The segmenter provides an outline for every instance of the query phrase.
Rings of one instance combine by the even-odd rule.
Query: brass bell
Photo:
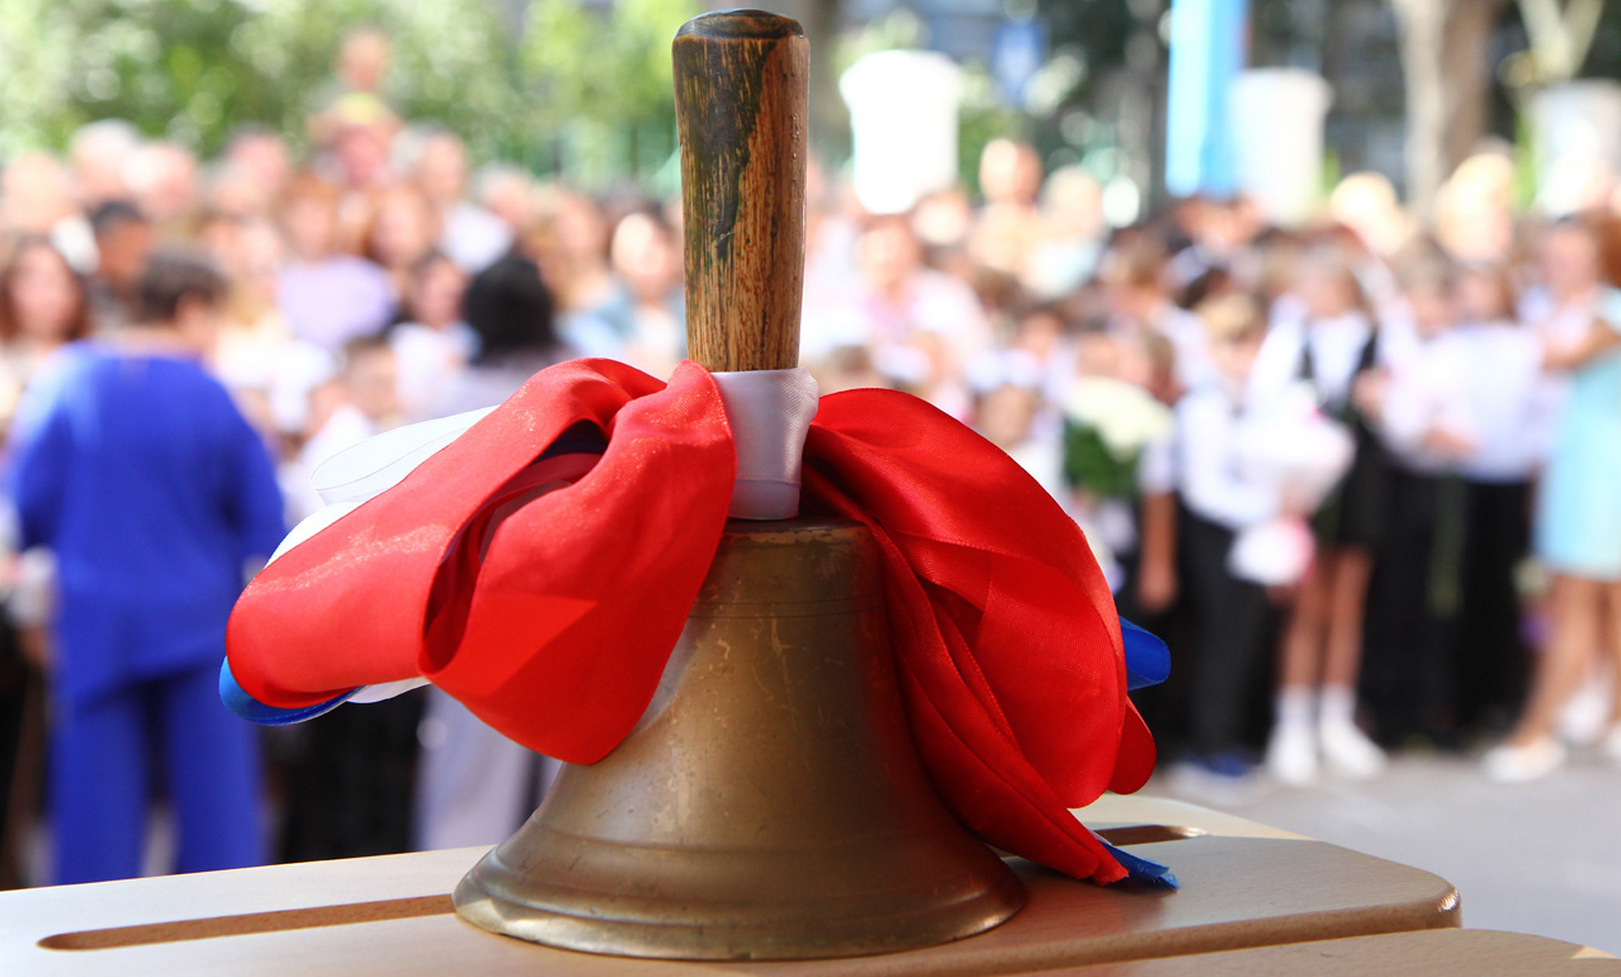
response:
[[[458,913],[482,928],[558,947],[621,955],[702,959],[797,958],[867,954],[933,945],[979,933],[1011,917],[1024,902],[1022,886],[1000,859],[948,815],[925,778],[906,724],[886,635],[878,547],[866,527],[848,521],[731,522],[651,705],[629,737],[605,759],[591,766],[565,766],[543,804],[513,837],[491,851],[460,884],[454,897]]]
[[[636,728],[601,762],[564,768],[541,806],[512,838],[493,849],[458,886],[453,899],[462,918],[489,930],[559,947],[620,955],[698,959],[803,958],[868,954],[937,944],[979,933],[1011,917],[1025,900],[1022,886],[1000,859],[947,813],[921,768],[905,717],[886,631],[879,547],[867,527],[851,521],[730,522],[654,698]],[[681,28],[674,45],[677,112],[681,131],[689,354],[712,371],[776,370],[796,365],[803,256],[807,51],[802,29],[791,20],[756,10],[705,14]]]

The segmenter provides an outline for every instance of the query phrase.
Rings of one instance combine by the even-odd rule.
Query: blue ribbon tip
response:
[[[1131,854],[1107,842],[1101,842],[1128,873],[1128,878],[1122,881],[1136,884],[1151,888],[1173,891],[1179,888],[1179,883],[1176,877],[1167,866]]]
[[[1128,690],[1134,690],[1162,683],[1169,677],[1171,660],[1167,645],[1158,637],[1125,619],[1120,617],[1125,662],[1128,675]]]
[[[222,661],[219,679],[219,693],[222,701],[235,715],[259,725],[280,726],[302,722],[332,710],[360,691],[359,687],[315,705],[298,709],[285,709],[265,704],[254,698],[241,688],[230,668],[229,660]]]

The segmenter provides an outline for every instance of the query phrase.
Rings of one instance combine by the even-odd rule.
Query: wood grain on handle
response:
[[[754,9],[710,13],[689,21],[678,32],[672,45],[683,186],[688,356],[715,371],[783,369],[797,367],[804,263],[808,48],[801,26],[790,19]]]

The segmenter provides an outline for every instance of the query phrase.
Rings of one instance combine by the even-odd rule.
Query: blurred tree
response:
[[[1048,27],[1053,53],[1066,55],[1083,69],[1075,74],[1061,99],[1064,104],[1082,104],[1109,73],[1124,66],[1128,59],[1128,47],[1141,19],[1156,19],[1165,6],[1158,0],[1038,0],[1039,14]]]
[[[1582,74],[1593,77],[1621,78],[1621,4],[1605,2],[1588,53]]]
[[[809,82],[810,144],[812,153],[820,159],[837,160],[848,156],[850,142],[848,115],[837,87],[838,75],[835,65],[844,13],[844,0],[751,0],[747,5],[795,19],[804,29],[809,47]],[[740,6],[735,0],[704,0],[702,6],[713,10]]]
[[[1475,148],[1486,131],[1494,66],[1490,49],[1494,29],[1509,0],[1391,0],[1400,25],[1402,62],[1405,76],[1408,133],[1406,149],[1408,198],[1411,206],[1421,215],[1429,215],[1443,181]]]
[[[1551,84],[1569,81],[1576,77],[1587,58],[1601,20],[1604,5],[1602,0],[1524,0],[1519,0],[1518,6],[1529,43],[1529,50],[1516,58],[1517,64],[1509,66],[1511,78],[1518,85]]]
[[[346,32],[360,26],[376,26],[392,39],[392,60],[384,96],[404,120],[437,122],[465,136],[477,156],[531,160],[543,138],[525,107],[517,76],[517,49],[496,7],[483,0],[214,0],[253,7],[256,14],[233,39],[233,46],[271,77],[267,81],[297,85],[298,115],[308,111],[332,84],[331,60]],[[284,124],[303,120],[284,118]]]
[[[1160,31],[1170,0],[1038,0],[1039,14],[1048,27],[1052,54],[1027,89],[1025,107],[1034,119],[1034,137],[1049,166],[1079,163],[1101,181],[1125,180],[1144,198],[1153,198],[1160,189],[1158,177],[1163,158],[1166,47]]]
[[[679,26],[702,9],[696,0],[617,0],[608,11],[586,7],[575,0],[536,0],[531,6],[520,59],[521,75],[536,93],[524,108],[526,115],[556,137],[552,143],[555,167],[591,189],[601,189],[618,182],[668,173],[676,144],[670,41]]]
[[[962,101],[959,110],[958,160],[963,184],[970,194],[977,197],[980,193],[979,180],[979,166],[982,154],[989,143],[1000,138],[1011,138],[1027,142],[1032,141],[1033,129],[1029,115],[1003,102],[996,88],[996,81],[990,70],[982,63],[975,62],[964,65]]]
[[[0,0],[0,150],[61,147],[76,126],[100,118],[127,118],[148,135],[170,137],[208,154],[218,150],[234,126],[261,123],[300,140],[307,114],[331,79],[331,59],[348,28],[376,24],[392,37],[394,58],[387,97],[406,119],[437,120],[465,135],[479,155],[531,156],[539,142],[517,86],[515,49],[494,8],[484,0],[448,0],[432,3],[397,0]]]
[[[22,150],[58,146],[75,123],[64,119],[73,110],[72,99],[64,80],[74,72],[76,56],[74,44],[78,34],[40,0],[0,0],[0,53],[0,154],[10,155]]]

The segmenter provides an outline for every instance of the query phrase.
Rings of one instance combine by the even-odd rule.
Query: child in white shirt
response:
[[[1398,743],[1416,735],[1449,746],[1454,736],[1451,654],[1458,607],[1458,584],[1462,538],[1462,486],[1453,473],[1476,439],[1465,392],[1467,348],[1455,333],[1454,270],[1449,260],[1437,254],[1408,268],[1403,278],[1404,299],[1412,326],[1411,341],[1387,367],[1362,379],[1353,396],[1389,453],[1386,532],[1378,547],[1370,586],[1366,650],[1360,691],[1382,739]]]
[[[1182,585],[1196,634],[1189,677],[1189,738],[1195,764],[1208,773],[1237,778],[1250,769],[1239,748],[1258,670],[1267,666],[1275,634],[1275,615],[1264,586],[1233,574],[1229,561],[1235,539],[1244,529],[1270,521],[1286,508],[1278,483],[1247,471],[1239,461],[1247,427],[1257,422],[1258,412],[1246,389],[1266,332],[1265,321],[1249,300],[1232,295],[1200,308],[1207,330],[1211,373],[1179,402],[1176,409],[1177,478],[1184,509],[1179,529],[1184,572]]]
[[[1474,419],[1473,442],[1458,463],[1464,486],[1464,536],[1454,663],[1457,721],[1462,729],[1502,734],[1519,711],[1529,679],[1530,654],[1522,630],[1522,607],[1515,571],[1529,553],[1532,485],[1549,445],[1555,416],[1540,369],[1542,350],[1534,330],[1517,319],[1514,291],[1506,266],[1479,265],[1461,269],[1456,295],[1462,322],[1455,333],[1463,348],[1466,409]]]
[[[1349,426],[1355,439],[1355,454],[1349,473],[1312,518],[1317,545],[1313,566],[1299,585],[1283,634],[1276,722],[1268,745],[1267,766],[1284,783],[1303,784],[1316,779],[1320,757],[1342,775],[1358,778],[1375,775],[1384,767],[1384,755],[1357,727],[1355,716],[1363,639],[1362,626],[1374,551],[1383,533],[1386,458],[1352,397],[1359,378],[1376,369],[1388,354],[1348,255],[1334,247],[1320,246],[1304,254],[1296,270],[1293,295],[1274,304],[1295,314],[1276,320],[1258,356],[1250,383],[1250,396],[1264,403],[1302,379],[1313,385],[1321,410]]]

